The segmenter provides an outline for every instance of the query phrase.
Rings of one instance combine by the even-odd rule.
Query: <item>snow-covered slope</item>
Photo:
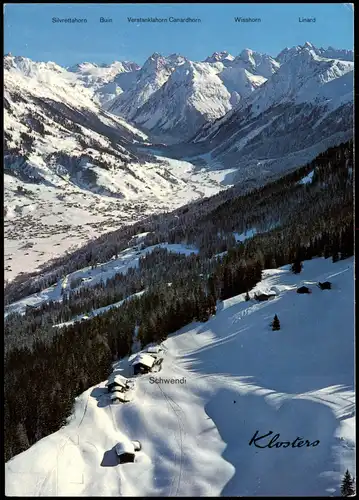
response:
[[[119,154],[125,160],[135,159],[135,155],[131,153],[131,142],[147,140],[147,136],[124,121],[101,110],[93,100],[93,94],[76,75],[53,63],[36,62],[29,59],[20,57],[6,56],[4,60],[5,70],[4,114],[7,145],[7,149],[23,147],[25,142],[30,142],[27,148],[27,153],[50,154],[56,151],[70,152],[78,149],[84,152],[87,148],[79,142],[92,139],[92,149],[104,147],[110,150],[109,154]],[[21,132],[27,133],[29,138],[21,140]],[[110,143],[115,140],[119,141],[116,146]]]
[[[137,185],[137,191],[129,189],[131,178],[120,172],[116,175],[106,175],[104,180],[116,189],[126,188],[127,198],[119,198],[90,192],[86,187],[79,187],[71,182],[60,180],[58,186],[42,184],[30,184],[7,174],[4,175],[5,211],[4,229],[5,233],[5,279],[11,280],[24,271],[33,272],[51,260],[86,243],[91,239],[147,217],[152,214],[177,208],[189,202],[199,198],[212,195],[228,187],[221,185],[226,172],[198,172],[190,162],[162,158],[163,164],[147,162],[144,169],[140,164],[133,168],[134,181]]]
[[[252,291],[274,291],[277,297],[267,302],[246,301],[243,294],[220,303],[216,315],[207,322],[190,324],[163,342],[164,358],[161,372],[137,377],[132,402],[111,406],[103,380],[77,398],[73,414],[67,425],[5,464],[5,491],[8,496],[277,496],[340,496],[340,483],[346,468],[353,474],[355,466],[354,317],[353,258],[334,263],[320,258],[305,262],[302,273],[294,276],[287,267],[265,271],[263,279]],[[134,463],[117,464],[114,448],[118,441],[141,440],[142,447]],[[114,364],[114,372],[129,376],[127,359]],[[332,290],[321,291],[314,283],[329,279],[333,284]],[[304,283],[312,289],[312,295],[298,295],[295,288]],[[272,331],[268,323],[278,314],[281,326],[280,331]]]
[[[15,179],[28,185],[29,191],[36,186],[40,188],[40,199],[42,191],[54,189],[60,195],[66,194],[66,189],[73,191],[80,190],[116,198],[127,198],[135,186],[129,182],[133,175],[128,165],[144,163],[143,155],[136,154],[134,146],[137,142],[146,140],[147,136],[121,119],[113,116],[100,109],[92,99],[92,91],[79,82],[76,75],[52,63],[37,63],[26,58],[5,56],[4,122],[5,126],[5,192],[12,190],[16,185]],[[7,205],[10,215],[13,208],[10,201]],[[116,175],[122,178],[122,183],[116,182]]]
[[[239,65],[224,68],[218,75],[222,81],[226,89],[230,92],[231,96],[230,103],[232,107],[236,107],[240,100],[247,97],[257,88],[265,83],[267,79],[260,75],[253,74]]]

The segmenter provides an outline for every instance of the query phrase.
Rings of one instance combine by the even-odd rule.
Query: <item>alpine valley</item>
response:
[[[199,198],[207,197],[236,184],[242,190],[255,186],[304,164],[329,147],[347,140],[353,135],[353,51],[317,48],[307,42],[302,46],[284,49],[276,58],[246,49],[236,56],[223,52],[215,53],[200,62],[194,62],[174,53],[167,57],[154,53],[141,68],[136,63],[126,61],[100,65],[85,62],[65,69],[52,62],[44,63],[9,54],[4,57],[4,114],[5,130],[4,161],[6,279],[11,280],[24,271],[23,259],[26,254],[26,270],[32,272],[52,259],[103,233],[160,212],[173,209]]]
[[[133,61],[116,61],[109,65],[82,62],[67,68],[8,54],[4,58],[4,123],[5,262],[4,363],[5,490],[7,496],[341,496],[354,496],[352,475],[355,470],[353,148],[353,50],[316,47],[308,42],[281,51],[276,57],[246,49],[232,55],[223,50],[196,62],[181,54],[152,54],[141,67]]]

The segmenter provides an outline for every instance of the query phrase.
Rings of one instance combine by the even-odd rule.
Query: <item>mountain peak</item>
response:
[[[317,56],[330,59],[335,59],[349,61],[354,61],[354,54],[353,50],[343,49],[336,49],[331,46],[327,48],[319,48],[315,46],[310,42],[306,41],[303,45],[294,46],[290,48],[287,47],[283,50],[277,55],[276,60],[282,64],[288,61],[288,60],[302,51],[306,51],[310,50],[314,52]]]
[[[204,62],[215,63],[215,62],[232,61],[235,59],[232,55],[227,52],[229,51],[222,51],[218,52],[215,52],[210,56],[206,58]]]
[[[254,51],[248,48],[244,48],[246,49],[243,49],[239,56],[241,59],[245,60],[249,60],[249,58],[253,55]]]
[[[85,61],[83,62],[77,63],[72,66],[65,68],[69,71],[72,72],[76,72],[86,67],[88,67],[90,66],[95,68],[98,67],[96,63],[93,63]]]
[[[276,60],[281,64],[285,64],[288,60],[297,55],[301,52],[311,50],[316,50],[314,46],[314,45],[307,41],[302,45],[299,45],[291,47],[287,47],[284,49],[277,55]]]
[[[265,78],[269,78],[271,75],[277,71],[280,65],[275,59],[268,55],[260,53],[246,47],[233,61],[233,66],[237,68],[242,67],[251,73],[255,75],[259,75]]]
[[[171,65],[173,65],[178,66],[189,60],[184,56],[180,54],[174,53],[172,54],[171,54],[165,58]]]
[[[176,53],[173,53],[169,55],[168,58],[169,59],[178,59],[183,58],[185,57],[180,54]]]
[[[154,52],[149,58],[149,59],[154,60],[156,60],[162,57],[162,55],[160,53],[156,52]]]
[[[166,58],[157,52],[154,52],[145,62],[142,68],[143,69],[156,67],[157,68],[161,67],[162,65],[166,63]]]

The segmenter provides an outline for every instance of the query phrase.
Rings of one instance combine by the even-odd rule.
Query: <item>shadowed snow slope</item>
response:
[[[186,496],[287,495],[340,496],[340,480],[346,468],[354,472],[354,392],[353,259],[336,262],[320,258],[305,262],[302,273],[294,276],[287,267],[265,271],[262,281],[250,293],[273,290],[277,296],[268,302],[245,301],[243,294],[219,303],[217,315],[205,323],[192,323],[163,342],[164,358],[162,371],[153,375],[163,380],[158,384],[151,374],[138,377],[133,401],[124,405],[110,406],[105,389],[105,381],[83,393],[76,401],[74,413],[67,426],[47,437],[6,463],[6,494],[36,496],[63,495],[94,496]],[[143,445],[134,463],[118,465],[113,447],[122,439],[139,439]],[[280,434],[276,442],[307,440],[317,446],[260,448],[249,444],[257,430],[257,436]],[[304,283],[312,289],[312,295],[298,295],[295,288]],[[321,291],[314,283],[326,280],[332,281],[332,290]],[[269,325],[276,313],[282,328],[274,333]],[[126,375],[126,359],[114,366],[115,370]],[[268,437],[255,442],[264,447],[269,441]],[[165,383],[168,379],[186,382]]]

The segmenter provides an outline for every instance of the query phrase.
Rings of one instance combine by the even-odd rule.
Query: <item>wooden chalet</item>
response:
[[[134,375],[147,373],[150,372],[155,362],[155,358],[149,354],[147,353],[140,353],[135,359],[132,363],[133,373]]]
[[[117,444],[115,448],[119,463],[125,463],[134,462],[135,460],[135,450],[134,445],[130,442],[125,441],[127,442],[122,442]]]
[[[258,301],[263,301],[268,300],[276,296],[276,294],[267,294],[261,293],[263,294],[256,294],[254,295],[254,299]]]
[[[319,281],[318,285],[321,290],[330,289],[331,289],[332,284],[330,283],[332,282],[327,281],[322,283],[320,282]]]
[[[150,346],[149,348],[148,346],[147,353],[149,354],[156,359],[159,355],[163,352],[160,346]]]
[[[107,389],[108,388],[109,392],[113,392],[115,390],[118,392],[124,392],[129,388],[128,385],[129,380],[121,375],[117,374],[118,375],[111,375],[109,378],[107,383],[106,384]]]

